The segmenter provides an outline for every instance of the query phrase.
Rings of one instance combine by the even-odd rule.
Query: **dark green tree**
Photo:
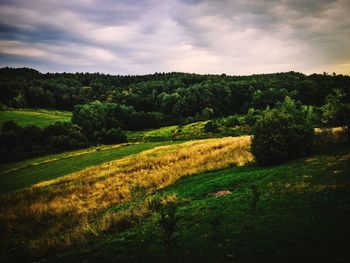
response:
[[[263,112],[261,117],[256,123],[253,128],[253,136],[251,148],[257,162],[262,165],[268,165],[277,164],[290,159],[305,156],[310,153],[313,141],[314,129],[307,113],[291,99],[286,97],[285,101],[276,108],[272,109],[267,109]]]
[[[345,101],[347,95],[339,89],[335,89],[332,94],[329,94],[326,99],[326,104],[322,106],[322,116],[321,116],[323,124],[330,126],[343,126],[347,134],[347,136],[350,142],[350,103]]]

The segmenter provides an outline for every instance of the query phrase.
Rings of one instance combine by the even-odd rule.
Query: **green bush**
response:
[[[270,165],[280,163],[287,160],[307,155],[310,152],[314,136],[313,127],[307,112],[302,110],[302,108],[295,105],[294,101],[287,97],[284,103],[273,109],[266,109],[262,114],[261,118],[259,118],[253,128],[253,136],[251,149],[257,162],[262,165]]]
[[[125,133],[119,128],[114,128],[107,130],[103,128],[100,132],[95,132],[95,139],[98,143],[107,144],[115,144],[120,143],[127,142],[127,137]]]
[[[216,122],[212,121],[208,121],[205,125],[204,127],[204,131],[208,133],[215,133],[219,132],[219,126]]]

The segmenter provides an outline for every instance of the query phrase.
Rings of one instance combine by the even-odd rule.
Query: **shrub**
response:
[[[114,144],[118,143],[127,142],[127,137],[123,131],[119,128],[114,128],[107,130],[103,128],[100,132],[95,132],[95,139],[98,143],[107,144]]]
[[[47,127],[43,131],[43,138],[46,143],[55,151],[63,151],[67,150],[80,148],[84,146],[87,142],[85,137],[81,132],[81,128],[74,124],[67,122],[57,122]]]
[[[160,212],[159,225],[162,231],[163,235],[163,240],[165,249],[168,256],[173,256],[172,253],[176,245],[177,236],[176,235],[176,227],[178,219],[176,216],[177,205],[173,203],[169,204],[168,204],[161,207]]]
[[[241,125],[243,120],[242,120],[243,118],[238,115],[232,115],[225,118],[225,124],[223,124],[227,127],[233,127]]]
[[[246,125],[253,126],[254,126],[257,121],[260,117],[260,111],[253,108],[250,108],[247,113],[244,117],[244,121]]]
[[[266,109],[253,127],[253,135],[251,150],[257,162],[262,165],[268,165],[280,163],[287,160],[298,157],[305,156],[310,152],[314,134],[311,122],[307,112],[296,106],[293,100],[287,97],[284,103],[272,110]]]
[[[2,129],[0,129],[4,132],[8,132],[12,131],[16,133],[20,130],[21,130],[21,128],[15,121],[9,120],[10,121],[5,121],[2,125]]]
[[[211,133],[215,133],[219,132],[219,125],[213,121],[209,121],[205,124],[204,129],[204,131],[209,133],[209,132]]]
[[[0,132],[0,148],[4,148],[5,149],[10,150],[17,146],[19,143],[19,139],[17,134],[13,131],[9,131],[7,132]]]

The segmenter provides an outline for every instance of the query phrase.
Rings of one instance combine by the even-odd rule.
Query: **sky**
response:
[[[113,0],[0,0],[0,66],[21,67],[31,67],[43,72],[98,72],[112,74],[144,74],[173,71],[217,74],[244,75],[262,73],[297,71],[307,74],[329,72],[327,73],[350,74],[350,0]]]

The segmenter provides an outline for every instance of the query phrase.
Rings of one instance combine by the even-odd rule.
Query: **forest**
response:
[[[244,76],[214,75],[204,75],[174,72],[170,73],[156,73],[151,75],[133,76],[110,75],[98,73],[44,73],[28,68],[7,68],[0,68],[0,109],[19,108],[40,108],[73,111],[72,122],[56,123],[44,128],[34,126],[22,127],[12,121],[3,123],[0,136],[2,161],[11,161],[41,154],[80,148],[90,145],[119,143],[128,141],[125,132],[157,128],[169,125],[181,125],[199,121],[208,121],[206,131],[215,133],[224,127],[246,127],[241,134],[248,134],[263,110],[276,107],[289,98],[310,115],[313,127],[334,126],[348,126],[350,95],[350,76],[324,73],[308,75],[296,72],[292,72]]]

